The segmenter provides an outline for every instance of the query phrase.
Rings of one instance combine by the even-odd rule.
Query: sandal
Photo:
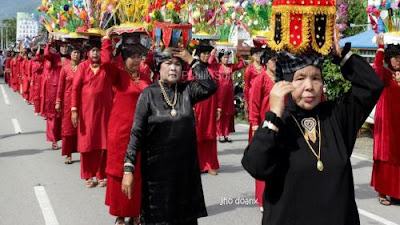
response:
[[[139,217],[133,217],[135,218],[131,217],[128,222],[128,225],[140,225],[141,224],[140,219]]]
[[[378,199],[379,203],[385,206],[389,206],[391,205],[391,201],[389,200],[384,196],[378,196]]]
[[[95,182],[94,184],[93,178],[90,178],[86,180],[86,186],[87,188],[91,188],[95,187]]]
[[[208,174],[213,175],[218,175],[218,174],[217,170],[208,170]]]
[[[106,187],[107,183],[105,179],[99,179],[98,182],[98,187]]]
[[[71,156],[67,156],[64,161],[65,164],[72,164],[72,157]]]
[[[232,142],[232,140],[229,136],[225,136],[227,137],[224,137],[226,142]]]
[[[57,150],[58,148],[58,146],[56,142],[52,143],[52,148],[53,150]]]
[[[123,217],[117,217],[115,221],[115,225],[125,225],[125,218]]]

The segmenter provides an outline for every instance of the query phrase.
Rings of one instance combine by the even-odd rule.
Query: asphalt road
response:
[[[70,165],[64,165],[60,150],[51,150],[51,144],[45,140],[45,120],[33,114],[33,107],[26,104],[19,95],[15,93],[4,84],[0,84],[0,210],[0,225],[18,224],[35,225],[112,225],[115,219],[109,215],[108,209],[104,204],[105,188],[99,188],[87,189],[80,176],[79,154],[73,155],[74,163]],[[209,217],[199,219],[199,225],[218,225],[261,224],[261,213],[253,201],[254,191],[254,181],[243,169],[240,162],[244,149],[247,143],[247,128],[243,125],[236,125],[236,133],[232,135],[233,143],[219,144],[218,151],[221,168],[218,176],[202,175],[203,185]],[[376,199],[376,194],[369,185],[370,181],[372,161],[369,154],[364,154],[372,151],[371,140],[360,139],[362,143],[356,145],[356,155],[352,159],[354,174],[357,203],[360,210],[360,217],[363,225],[383,224],[390,225],[400,224],[400,206],[395,206],[386,207],[379,204]],[[18,125],[22,133],[16,134],[19,130]],[[221,200],[225,200],[225,204],[221,204]]]

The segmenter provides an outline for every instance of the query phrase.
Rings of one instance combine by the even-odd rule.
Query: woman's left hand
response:
[[[191,64],[192,60],[193,62],[193,58],[192,56],[189,52],[189,51],[184,48],[171,48],[173,56],[176,57],[178,57],[185,61],[186,63]]]
[[[127,199],[131,199],[133,183],[133,173],[127,173],[123,175],[122,183],[121,187],[123,194],[124,194],[129,198]]]

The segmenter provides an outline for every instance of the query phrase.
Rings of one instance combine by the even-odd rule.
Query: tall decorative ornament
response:
[[[313,50],[324,55],[328,54],[333,46],[333,42],[335,33],[336,5],[336,0],[274,0],[272,4],[272,10],[270,28],[271,34],[268,46],[275,50],[287,50],[293,53],[298,54],[309,50]]]

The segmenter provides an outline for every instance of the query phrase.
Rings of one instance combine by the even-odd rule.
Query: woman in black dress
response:
[[[145,88],[139,98],[124,165],[124,175],[122,185],[123,192],[130,196],[132,192],[133,173],[137,153],[141,150],[142,194],[141,219],[143,225],[197,225],[197,218],[207,216],[204,199],[197,155],[195,120],[193,108],[196,103],[206,99],[216,92],[217,86],[207,70],[207,66],[194,59],[186,49],[168,49],[162,53],[155,53],[156,68],[160,73],[160,81]],[[189,64],[195,77],[194,81],[179,82],[182,74],[183,61]]]
[[[323,58],[313,54],[295,55],[286,52],[278,53],[276,74],[278,81],[270,93],[270,110],[266,114],[266,119],[259,127],[244,154],[242,165],[256,179],[267,181],[263,198],[264,209],[262,225],[286,225],[290,224],[305,225],[360,225],[359,217],[355,200],[352,170],[350,159],[356,139],[359,130],[380,96],[383,85],[369,64],[359,56],[352,53],[348,46],[343,52],[343,58],[336,57],[334,61],[341,65],[342,75],[351,82],[352,88],[343,97],[336,101],[320,101],[323,91],[322,66]],[[290,96],[285,105],[285,97]]]

